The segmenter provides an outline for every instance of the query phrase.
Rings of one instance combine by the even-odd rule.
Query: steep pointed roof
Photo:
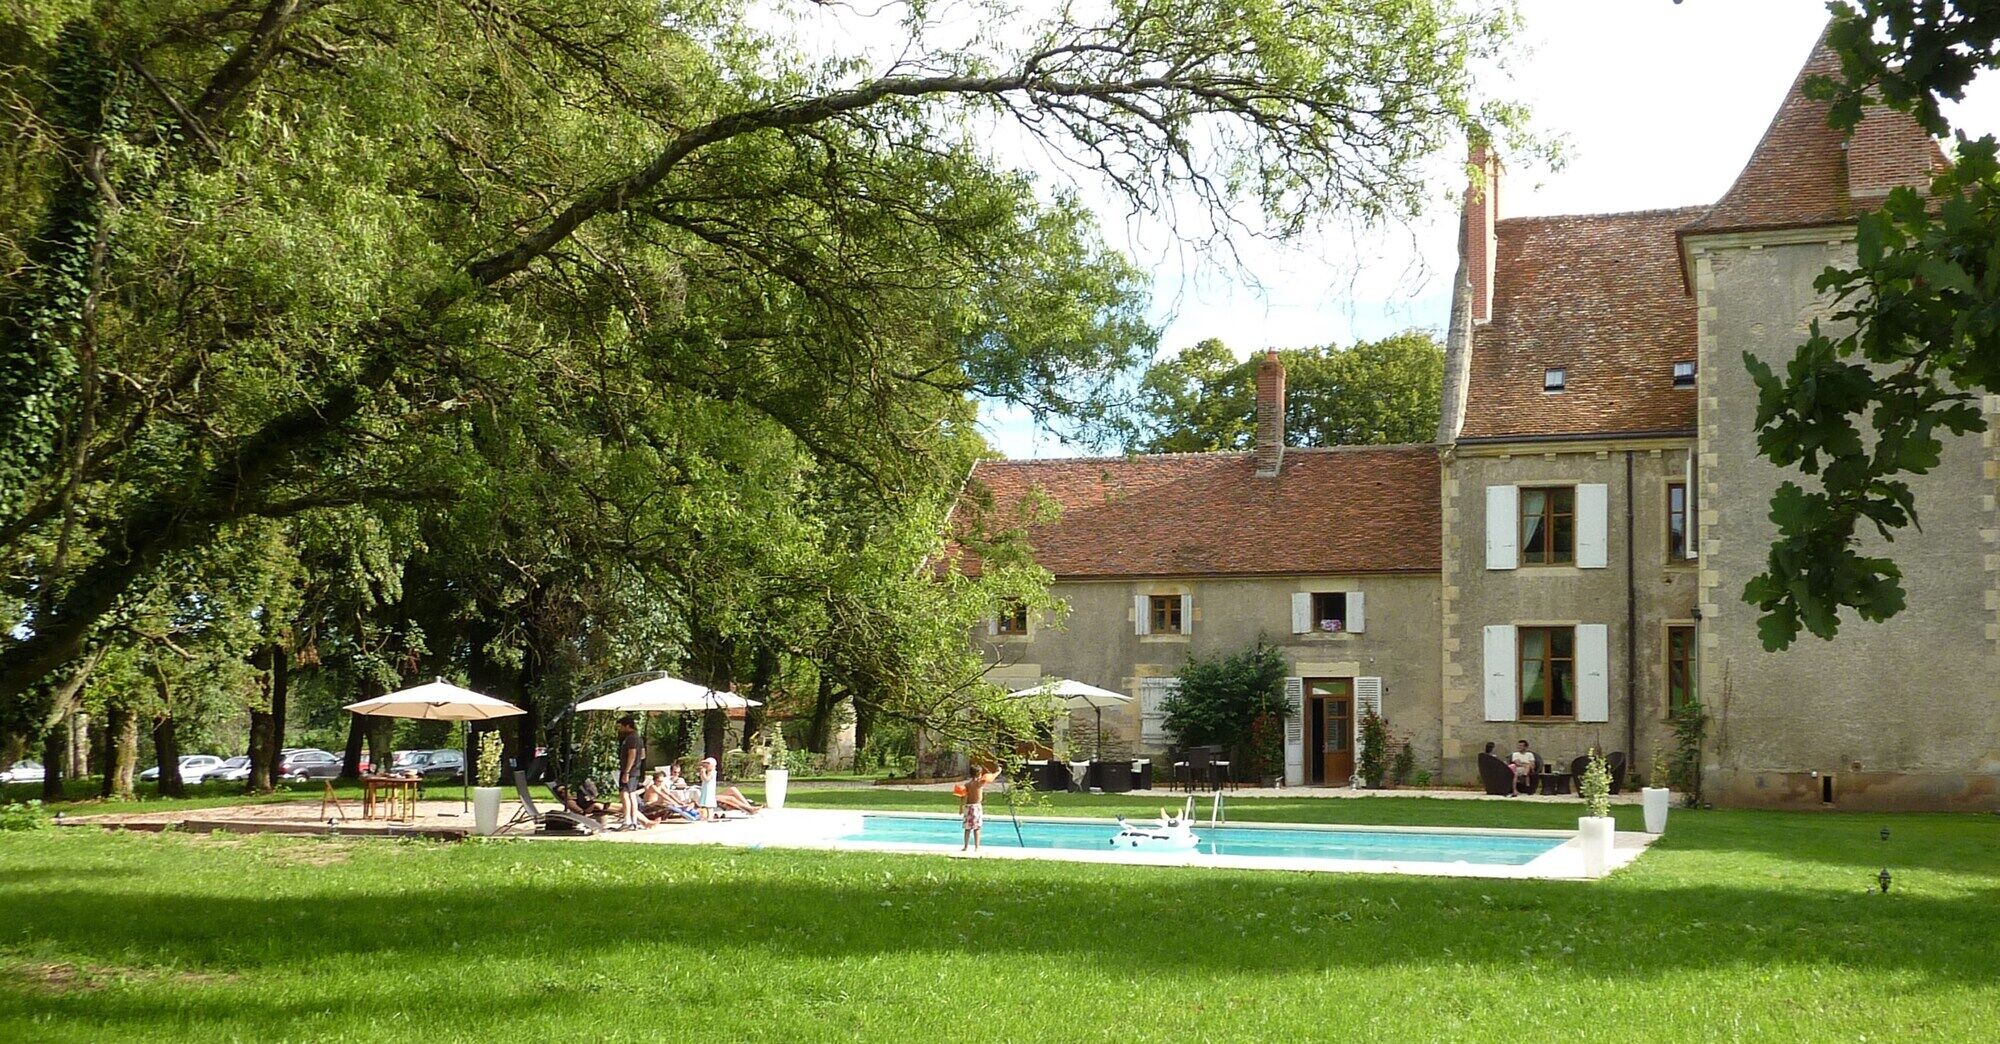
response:
[[[1816,76],[1839,78],[1841,61],[1823,32],[1737,180],[1719,201],[1681,231],[1686,234],[1839,224],[1852,220],[1856,211],[1870,208],[1896,186],[1926,186],[1931,175],[1946,164],[1937,143],[1908,114],[1871,106],[1851,137],[1828,126],[1829,103],[1808,98],[1804,88]]]

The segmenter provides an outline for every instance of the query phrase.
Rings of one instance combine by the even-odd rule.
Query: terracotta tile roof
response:
[[[1492,320],[1475,328],[1461,439],[1692,431],[1696,425],[1696,392],[1672,386],[1672,363],[1695,359],[1697,314],[1681,283],[1675,231],[1701,211],[1700,207],[1615,214],[1507,219],[1496,223],[1497,258]],[[1565,369],[1567,390],[1555,394],[1542,390],[1545,369]]]
[[[1892,188],[1905,185],[1923,186],[1947,162],[1936,142],[1908,115],[1879,107],[1869,109],[1849,142],[1844,134],[1828,126],[1829,104],[1805,97],[1806,81],[1815,76],[1839,77],[1840,61],[1823,34],[1792,84],[1765,133],[1733,185],[1716,204],[1683,230],[1687,234],[1843,223],[1875,203]]]
[[[1030,528],[1029,538],[1036,562],[1060,578],[1304,574],[1439,571],[1441,550],[1438,456],[1434,446],[1387,447],[1287,448],[1279,477],[1257,479],[1252,454],[1240,452],[1125,457],[982,461],[973,470],[967,503],[987,491],[1002,509],[1037,488],[1062,507],[1055,522]]]

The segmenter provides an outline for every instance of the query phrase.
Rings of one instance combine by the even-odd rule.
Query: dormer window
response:
[[[1672,364],[1672,383],[1674,388],[1693,388],[1696,383],[1696,363],[1692,361],[1680,361]]]
[[[1543,386],[1545,392],[1555,393],[1564,391],[1566,386],[1566,370],[1562,368],[1551,368],[1545,369]]]

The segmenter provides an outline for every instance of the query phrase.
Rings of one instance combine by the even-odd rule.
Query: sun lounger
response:
[[[596,819],[564,809],[540,810],[532,796],[526,771],[518,770],[513,774],[521,811],[500,832],[525,823],[533,824],[546,832],[550,831],[552,824],[562,824],[586,834],[597,834],[602,828],[602,824]],[[560,800],[555,787],[551,785],[551,793]]]
[[[1506,796],[1514,793],[1515,783],[1514,774],[1507,764],[1494,755],[1482,752],[1478,756],[1479,773],[1487,795]]]

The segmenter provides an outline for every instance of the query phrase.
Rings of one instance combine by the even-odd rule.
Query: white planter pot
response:
[[[499,810],[503,792],[500,787],[474,787],[473,793],[474,833],[483,836],[488,836],[497,832],[499,819]]]
[[[1594,878],[1604,876],[1608,871],[1612,850],[1616,821],[1610,817],[1597,817],[1585,816],[1578,819],[1579,836],[1582,848],[1585,876]]]
[[[1663,787],[1645,787],[1641,790],[1644,819],[1644,828],[1647,833],[1658,835],[1664,832],[1670,805],[1670,789]]]
[[[789,780],[789,771],[784,769],[767,769],[765,775],[765,805],[771,809],[783,809]]]

